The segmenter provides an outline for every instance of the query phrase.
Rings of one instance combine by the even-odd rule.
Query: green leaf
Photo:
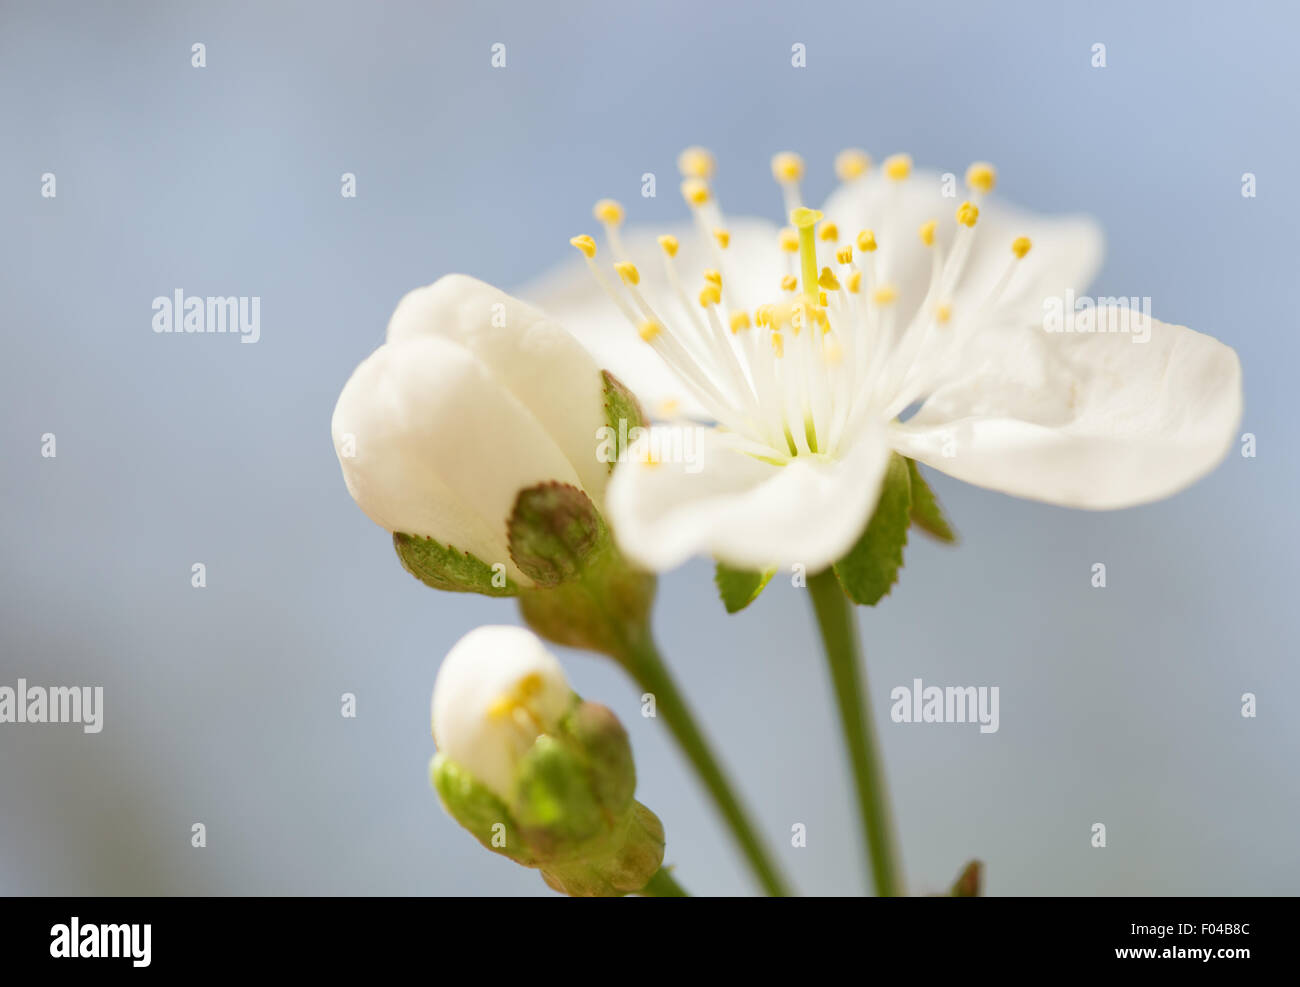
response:
[[[427,585],[436,589],[455,592],[474,592],[497,597],[515,596],[520,590],[505,574],[504,562],[496,563],[502,566],[501,572],[494,572],[493,568],[473,555],[442,544],[431,538],[394,532],[394,547],[404,568]]]
[[[602,370],[603,386],[603,401],[605,420],[614,435],[618,436],[620,444],[615,456],[608,461],[609,472],[613,471],[619,459],[627,450],[622,446],[632,428],[645,427],[647,420],[638,400],[631,390],[607,370]]]
[[[745,608],[757,598],[775,573],[775,568],[759,572],[734,568],[719,561],[716,565],[714,579],[725,607],[728,613],[735,613]]]
[[[844,558],[834,565],[834,570],[845,591],[857,604],[874,605],[890,591],[903,564],[903,549],[906,544],[912,501],[910,473],[906,458],[892,452],[875,511],[865,530]]]
[[[957,539],[956,533],[948,522],[936,497],[924,478],[916,461],[908,458],[908,464],[912,494],[911,517],[913,523],[931,536],[943,542],[954,543]]]

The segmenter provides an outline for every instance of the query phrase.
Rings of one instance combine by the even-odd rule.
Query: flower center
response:
[[[604,228],[618,281],[608,278],[596,261],[597,244],[589,234],[570,241],[582,254],[597,281],[638,332],[714,419],[733,433],[752,455],[783,462],[798,456],[835,456],[869,415],[891,420],[937,385],[940,362],[918,356],[963,346],[985,313],[997,303],[1032,244],[1024,236],[1013,241],[1009,265],[983,298],[954,321],[953,293],[962,282],[980,214],[978,202],[993,189],[997,176],[991,165],[976,162],[965,174],[971,197],[956,210],[957,231],[946,251],[936,243],[937,220],[924,222],[916,233],[932,260],[926,295],[910,313],[901,313],[897,263],[902,250],[893,250],[894,268],[878,261],[877,232],[868,228],[842,246],[838,226],[802,203],[799,187],[805,168],[799,155],[784,151],[772,159],[772,172],[782,191],[790,226],[780,230],[777,246],[786,259],[776,300],[745,298],[732,269],[731,234],[709,183],[715,170],[713,155],[701,148],[689,148],[679,156],[683,196],[693,212],[697,231],[714,266],[703,271],[703,286],[692,300],[676,263],[680,245],[674,236],[658,237],[667,285],[680,313],[671,320],[651,305],[641,287],[641,274],[620,241],[623,207],[609,198],[596,203],[594,215]],[[883,239],[901,235],[891,218],[913,166],[908,155],[893,155],[881,167],[891,186],[880,227]],[[836,172],[843,183],[859,181],[870,170],[870,157],[855,148],[836,156]],[[819,265],[818,239],[834,259],[835,264]]]

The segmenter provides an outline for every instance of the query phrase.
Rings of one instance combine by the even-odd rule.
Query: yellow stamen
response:
[[[951,306],[946,303],[941,303],[936,307],[935,314],[935,319],[940,325],[947,324],[951,317],[952,311]]]
[[[701,306],[706,308],[710,305],[715,305],[720,303],[721,299],[721,291],[718,285],[708,282],[701,291],[699,297],[699,301]]]
[[[624,218],[624,210],[620,203],[612,199],[601,199],[593,206],[593,216],[602,223],[609,225],[617,226],[621,224]]]
[[[725,249],[729,246],[730,240],[730,233],[726,229],[718,228],[714,228],[713,234],[721,249]]]
[[[883,162],[883,169],[888,177],[896,181],[902,181],[910,175],[912,168],[912,160],[910,156],[904,153],[892,155]]]
[[[835,170],[838,178],[845,182],[861,177],[869,170],[871,162],[870,156],[860,149],[852,148],[840,152],[835,158]]]
[[[775,179],[780,183],[796,182],[802,178],[804,171],[804,163],[801,157],[796,153],[786,151],[774,155],[771,161],[772,172]]]
[[[693,146],[687,148],[680,153],[677,160],[679,170],[683,177],[705,180],[711,177],[715,171],[716,163],[713,154],[701,146]]]
[[[821,287],[829,291],[838,290],[840,287],[840,283],[830,267],[823,267],[818,283]],[[822,304],[825,304],[824,295]]]
[[[857,295],[860,291],[862,276],[862,272],[855,270],[850,275],[847,285],[849,292]]]
[[[832,222],[828,222],[820,228],[819,235],[822,240],[834,242],[838,240],[839,233],[837,225]]]
[[[779,236],[779,241],[781,249],[790,253],[798,252],[799,246],[798,234],[793,228],[787,227],[781,229]]]
[[[624,283],[635,286],[640,283],[639,272],[636,266],[632,262],[626,261],[620,261],[613,264],[614,268]]]
[[[781,281],[781,287],[783,291],[794,292],[798,287],[798,279],[793,275],[784,275]]]
[[[852,262],[853,252],[852,246],[846,246],[838,250],[836,254],[837,262],[841,264],[848,264]]]
[[[573,237],[569,240],[570,244],[583,253],[586,257],[590,258],[594,257],[597,251],[597,247],[593,237],[585,234]]]
[[[969,201],[964,201],[955,214],[958,223],[973,228],[976,224],[979,214],[979,208]]]
[[[773,318],[773,306],[770,304],[761,304],[755,311],[755,321],[757,325],[761,327],[771,325]]]
[[[662,326],[655,322],[651,321],[646,321],[641,324],[638,331],[641,339],[646,342],[649,343],[658,337],[662,331]]]
[[[722,276],[720,272],[712,269],[708,269],[703,272],[703,276],[705,280],[721,288],[722,282]]]
[[[884,306],[889,304],[896,300],[897,296],[897,291],[892,285],[884,284],[877,288],[873,295],[873,301],[878,305]]]
[[[869,230],[864,230],[858,234],[856,241],[858,248],[861,252],[874,252],[877,248],[877,243],[873,231]]]
[[[733,333],[737,333],[743,329],[751,328],[752,325],[749,314],[745,311],[736,311],[730,318],[730,328]]]
[[[669,419],[674,417],[680,408],[680,402],[672,398],[667,398],[660,402],[659,407],[659,418]]]
[[[937,220],[931,220],[921,225],[919,231],[919,235],[923,244],[928,247],[933,246],[937,224]]]
[[[1018,259],[1022,259],[1030,252],[1032,245],[1032,241],[1027,237],[1022,236],[1015,239],[1012,244],[1012,251]]]
[[[967,169],[965,177],[966,185],[971,189],[981,194],[987,194],[992,191],[996,183],[997,173],[993,165],[986,162],[975,162]]]
[[[543,683],[540,675],[533,673],[524,677],[509,691],[503,694],[490,705],[486,712],[491,719],[502,719],[511,716],[518,710],[529,712],[527,703],[543,689]]]
[[[776,357],[779,358],[783,357],[784,352],[783,337],[781,331],[773,331],[771,334],[771,344]]]
[[[666,254],[670,257],[675,257],[679,248],[679,244],[677,238],[671,235],[662,235],[658,237],[658,243]]]
[[[688,203],[697,206],[707,203],[710,198],[710,192],[708,184],[699,178],[688,178],[681,183],[681,192]]]
[[[823,217],[822,212],[804,207],[792,210],[791,221],[798,231],[801,265],[801,276],[805,293],[811,293],[818,280],[818,271],[815,246],[815,226]]]

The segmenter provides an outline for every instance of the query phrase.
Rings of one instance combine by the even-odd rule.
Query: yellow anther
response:
[[[680,408],[680,402],[672,398],[663,399],[659,404],[659,417],[665,419],[670,419],[676,416]]]
[[[858,248],[861,252],[874,252],[877,248],[877,243],[873,231],[869,230],[864,230],[858,234],[856,241]]]
[[[774,155],[771,161],[772,172],[775,179],[781,183],[795,182],[801,179],[804,173],[804,163],[801,157],[796,153],[786,151]]]
[[[857,295],[860,291],[862,276],[861,271],[853,271],[850,275],[847,285],[849,292]]]
[[[828,364],[835,365],[841,361],[843,355],[843,351],[836,335],[828,331],[823,336],[823,355]]]
[[[721,291],[720,286],[709,281],[701,291],[699,297],[699,301],[702,307],[706,307],[719,304],[721,300]]]
[[[891,179],[898,181],[904,180],[910,175],[912,168],[912,160],[909,154],[901,153],[890,156],[883,162],[883,169],[886,175]]]
[[[975,162],[967,169],[965,177],[966,185],[971,189],[981,194],[987,194],[992,191],[996,183],[997,173],[993,165],[986,162]]]
[[[824,290],[819,293],[819,300],[820,308],[814,308],[812,313],[816,322],[824,327],[828,327],[828,318],[825,312],[825,308],[828,303],[828,297]]]
[[[725,229],[719,228],[715,228],[712,233],[721,249],[725,249],[729,246],[730,240],[730,233]]]
[[[790,227],[781,228],[779,235],[779,241],[781,249],[787,252],[794,253],[798,251],[799,247],[798,235],[796,230]]]
[[[951,305],[944,303],[940,303],[935,310],[935,318],[938,323],[942,325],[948,323],[951,317],[952,312]]]
[[[707,203],[711,197],[708,184],[700,178],[688,178],[681,183],[681,192],[688,203],[698,206]]]
[[[624,210],[620,203],[612,199],[601,199],[593,206],[593,215],[599,222],[609,225],[617,226],[621,224],[624,218]]]
[[[969,201],[965,201],[958,209],[956,213],[957,222],[968,227],[974,227],[979,217],[979,208]]]
[[[822,240],[834,242],[838,240],[839,234],[838,228],[836,224],[832,222],[824,223],[819,232],[819,235]]]
[[[771,343],[774,353],[777,358],[783,357],[784,351],[783,336],[781,332],[774,330],[771,334]]]
[[[502,719],[512,715],[518,710],[528,711],[528,703],[543,689],[543,682],[539,674],[534,673],[526,676],[517,683],[513,689],[497,698],[487,709],[487,715],[494,719]]]
[[[569,242],[573,246],[582,252],[586,257],[590,258],[594,257],[597,251],[597,247],[594,238],[586,234],[572,237]]]
[[[837,290],[841,287],[838,280],[830,267],[823,267],[818,282],[820,287],[829,291]],[[822,303],[824,306],[825,302],[823,299]]]
[[[624,283],[634,286],[638,284],[640,279],[638,269],[632,262],[626,261],[619,261],[614,264],[614,268]]]
[[[793,275],[784,275],[781,281],[781,289],[788,292],[794,292],[798,286],[798,279]]]
[[[661,465],[661,461],[656,457],[651,449],[647,448],[642,455],[640,461],[643,466],[647,468],[656,468]]]
[[[712,269],[708,269],[703,272],[704,279],[720,288],[722,284],[722,276],[719,271]]]
[[[883,306],[891,303],[897,299],[897,291],[892,285],[884,284],[877,288],[873,295],[873,300],[875,304]]]
[[[1022,236],[1015,239],[1012,244],[1012,251],[1018,259],[1022,259],[1030,252],[1032,245],[1032,241],[1027,237]]]
[[[670,257],[675,257],[679,248],[679,244],[677,238],[671,235],[662,235],[658,237],[658,242],[663,251]]]
[[[706,179],[711,178],[715,170],[716,164],[714,157],[707,149],[699,146],[693,146],[685,149],[678,155],[677,164],[680,172],[685,178]]]
[[[928,247],[933,246],[937,224],[937,220],[931,220],[922,224],[919,230],[919,235],[923,244]]]
[[[770,304],[761,304],[755,311],[755,322],[759,327],[770,325],[773,319],[773,306]]]
[[[840,152],[835,159],[835,171],[839,179],[846,182],[860,177],[868,171],[871,163],[869,155],[861,149],[852,148]]]
[[[658,337],[662,331],[662,326],[655,322],[651,321],[645,321],[638,327],[639,334],[642,340],[649,343]]]
[[[845,265],[852,262],[853,252],[852,246],[846,246],[838,250],[836,254],[836,259],[838,263]]]
[[[748,312],[742,310],[733,313],[730,319],[730,328],[733,333],[737,333],[743,329],[751,328],[752,323]]]

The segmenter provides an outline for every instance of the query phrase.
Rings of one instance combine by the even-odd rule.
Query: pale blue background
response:
[[[0,726],[0,891],[15,893],[545,893],[537,876],[484,852],[444,817],[427,783],[429,693],[441,654],[475,624],[515,620],[511,603],[434,594],[399,569],[387,538],[348,499],[329,441],[328,416],[350,369],[375,346],[399,295],[450,270],[516,285],[564,257],[598,195],[624,197],[634,221],[681,218],[672,165],[680,147],[700,141],[717,151],[729,210],[778,215],[767,157],[789,146],[806,154],[813,200],[828,192],[832,154],[851,143],[958,172],[973,157],[997,161],[1006,194],[1035,209],[1093,211],[1110,236],[1098,294],[1152,295],[1156,316],[1211,332],[1238,348],[1246,371],[1246,429],[1258,435],[1259,458],[1232,456],[1205,482],[1163,504],[1111,514],[1076,513],[1001,497],[940,477],[934,483],[965,539],[957,551],[914,539],[901,587],[861,622],[912,888],[943,888],[970,856],[985,859],[991,894],[1293,893],[1300,889],[1296,581],[1297,170],[1296,14],[1276,4],[1050,3],[417,3],[4,3],[0,7],[0,263],[4,332],[0,376],[0,680],[104,685],[106,729]],[[778,584],[748,613],[727,619],[713,596],[710,567],[697,562],[663,579],[656,623],[667,652],[792,877],[806,893],[857,893],[861,887],[848,781],[806,598]],[[752,886],[660,724],[638,716],[637,691],[604,660],[569,652],[563,659],[581,693],[612,705],[633,733],[644,801],[662,816],[680,880],[698,893],[747,893]],[[888,688],[912,680],[1001,686],[1001,731],[892,725],[886,720]],[[261,295],[263,341],[154,335],[149,302],[180,287],[194,294]],[[660,198],[637,199],[642,172],[659,174]],[[1108,563],[1109,588],[1089,588],[1092,562]],[[342,692],[360,696],[357,720],[339,717]],[[208,564],[209,588],[190,588],[191,562]],[[191,822],[207,823],[209,847],[190,849]],[[1243,691],[1259,695],[1258,719],[1238,715]],[[358,174],[358,198],[339,197],[341,172]],[[489,68],[489,47],[507,43],[508,69]],[[38,455],[43,432],[58,433],[58,459]],[[1109,847],[1089,847],[1092,822],[1108,824]],[[1090,45],[1107,44],[1109,67],[1090,69]],[[792,43],[807,44],[807,69],[789,67]],[[57,173],[58,198],[39,196],[44,171]],[[808,847],[789,847],[792,823],[807,824]],[[1258,199],[1239,195],[1245,171],[1258,175]],[[194,41],[207,44],[207,69],[189,66]]]

